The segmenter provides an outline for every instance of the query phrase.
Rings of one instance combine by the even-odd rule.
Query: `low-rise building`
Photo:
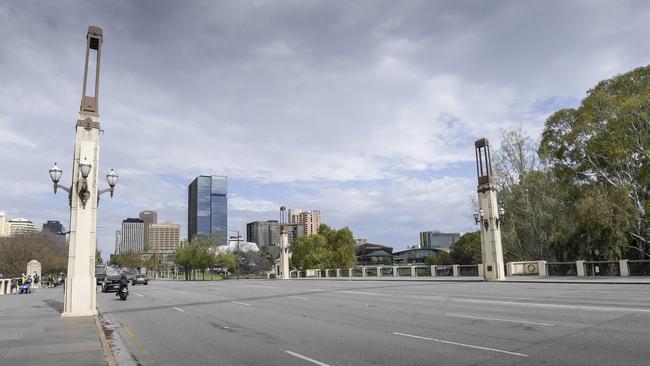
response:
[[[355,247],[355,252],[357,259],[358,265],[389,265],[393,263],[393,248],[389,246],[379,244],[369,243],[365,243]]]
[[[9,229],[9,236],[29,235],[37,232],[36,226],[29,220],[22,218],[16,218],[8,221]]]

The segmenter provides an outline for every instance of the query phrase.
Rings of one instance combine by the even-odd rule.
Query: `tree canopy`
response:
[[[297,238],[291,247],[291,259],[290,264],[292,268],[307,269],[350,268],[357,264],[355,255],[353,234],[348,227],[337,230],[332,228],[322,223],[317,234]]]
[[[539,145],[519,129],[505,132],[494,159],[500,200],[507,212],[502,227],[505,260],[537,259],[556,260],[614,260],[622,258],[650,258],[650,230],[647,213],[650,208],[650,66],[645,66],[601,82],[591,89],[578,107],[559,110],[547,119]]]

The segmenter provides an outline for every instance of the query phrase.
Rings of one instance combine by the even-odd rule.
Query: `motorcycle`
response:
[[[120,298],[123,302],[124,301],[127,299],[128,293],[128,289],[127,287],[123,287],[118,290],[117,294]]]

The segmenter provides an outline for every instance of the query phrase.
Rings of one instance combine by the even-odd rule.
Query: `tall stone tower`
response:
[[[475,142],[476,165],[477,169],[478,183],[479,212],[476,215],[477,222],[480,226],[480,230],[482,257],[482,261],[484,268],[484,276],[486,280],[503,280],[505,279],[500,227],[500,221],[497,198],[496,186],[494,182],[491,160],[489,141],[484,138]]]
[[[286,225],[287,218],[286,215],[286,209],[283,205],[280,209],[281,213],[280,239],[280,247],[281,251],[280,256],[280,279],[289,279],[289,246],[288,233]]]
[[[101,27],[90,26],[87,33],[86,52],[82,98],[76,125],[76,137],[72,170],[72,186],[70,198],[71,211],[69,245],[68,267],[65,284],[64,317],[97,315],[96,304],[95,255],[96,247],[96,212],[98,201],[99,143],[100,122],[98,110],[101,49],[103,34]],[[89,62],[91,74],[89,76]]]

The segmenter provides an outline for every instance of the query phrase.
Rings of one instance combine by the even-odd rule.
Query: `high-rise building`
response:
[[[449,250],[450,246],[461,238],[459,233],[442,233],[435,230],[420,232],[420,248],[429,248],[436,249]]]
[[[149,247],[148,234],[148,228],[150,224],[157,223],[157,211],[148,210],[147,211],[143,211],[139,213],[139,217],[144,223],[144,246],[147,251]]]
[[[164,223],[153,223],[148,226],[148,234],[149,242],[148,253],[158,253],[164,255],[170,255],[180,246],[180,225],[167,221]]]
[[[9,227],[7,218],[5,213],[4,212],[0,212],[0,237],[4,237],[9,236]]]
[[[305,235],[309,236],[318,233],[318,229],[321,223],[321,218],[320,211],[315,210],[303,211],[299,209],[289,209],[289,213],[288,217],[291,224],[299,224],[303,226]]]
[[[114,254],[119,254],[121,246],[121,231],[119,230],[117,230],[115,234],[115,245]]]
[[[262,249],[265,247],[274,245],[276,246],[280,244],[280,223],[276,220],[270,220],[268,221],[256,221],[247,224],[246,240],[257,244],[258,248]],[[296,238],[305,236],[304,230],[304,226],[299,224],[286,224],[289,238],[289,243],[292,245]]]
[[[208,176],[200,175],[188,187],[188,240],[192,240],[196,236],[212,236],[218,244],[225,245],[228,237],[227,196],[227,177],[223,176]]]
[[[65,229],[62,224],[58,221],[54,220],[48,220],[47,222],[43,224],[42,228],[42,232],[47,232],[53,234],[61,234],[61,233],[65,234]]]
[[[9,236],[29,235],[37,232],[36,226],[29,220],[22,218],[16,218],[8,221],[9,229]]]
[[[118,254],[129,252],[144,252],[144,222],[139,218],[128,218],[122,221],[121,240],[121,244]]]

